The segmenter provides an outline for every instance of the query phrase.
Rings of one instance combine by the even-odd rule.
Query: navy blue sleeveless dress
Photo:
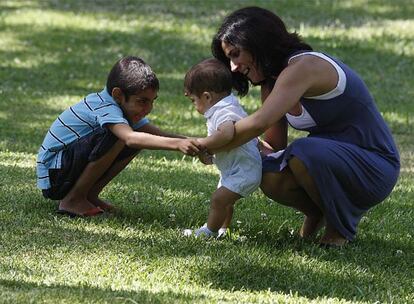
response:
[[[346,78],[346,83],[342,94],[329,99],[302,98],[300,102],[316,124],[302,129],[310,133],[307,137],[295,140],[283,151],[263,158],[263,173],[270,172],[280,172],[287,165],[287,161],[294,155],[304,163],[317,186],[321,196],[323,211],[328,222],[332,225],[348,240],[353,240],[356,233],[356,228],[364,213],[369,209],[382,201],[390,194],[398,179],[400,167],[399,154],[391,133],[383,118],[379,112],[365,84],[356,73],[347,66],[335,58],[327,56],[332,60],[343,70]]]

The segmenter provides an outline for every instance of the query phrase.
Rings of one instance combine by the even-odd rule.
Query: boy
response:
[[[122,171],[141,149],[155,149],[178,150],[186,154],[194,155],[199,151],[197,142],[193,139],[167,134],[151,124],[145,116],[151,112],[159,87],[158,79],[150,67],[141,58],[129,56],[119,60],[113,67],[108,76],[106,86],[102,92],[91,94],[78,103],[65,110],[54,122],[47,133],[39,151],[37,162],[37,184],[47,199],[60,200],[59,204],[58,213],[74,216],[95,216],[105,211],[109,211],[114,207],[99,198],[100,192],[118,173]]]
[[[234,123],[247,115],[236,98],[231,92],[232,86],[232,74],[225,65],[216,59],[207,59],[194,66],[187,72],[184,82],[185,94],[193,103],[197,111],[207,119],[208,137],[197,139],[201,146],[211,151],[227,144],[232,140],[234,132]],[[262,172],[261,161],[257,140],[256,139],[230,151],[216,153],[213,160],[220,172],[220,179],[218,187],[211,197],[211,204],[207,224],[195,231],[195,235],[216,236],[219,230],[220,235],[225,234],[227,228],[231,221],[233,210],[233,206],[237,200],[248,195],[257,189],[260,185]],[[205,154],[200,154],[200,160],[205,164],[210,163]]]

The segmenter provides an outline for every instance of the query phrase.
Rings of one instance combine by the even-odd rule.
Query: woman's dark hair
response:
[[[221,93],[225,92],[230,95],[232,88],[232,75],[229,69],[219,60],[215,58],[210,58],[206,59],[195,65],[186,73],[184,81],[184,89],[186,94],[193,94],[200,97],[202,93],[206,91],[209,92]]]
[[[128,56],[117,61],[108,75],[106,87],[109,94],[111,95],[114,87],[119,87],[125,96],[125,98],[143,91],[149,88],[158,91],[159,89],[159,81],[149,65],[144,62],[140,57]]]
[[[287,59],[292,53],[302,50],[312,50],[311,46],[303,42],[297,33],[289,33],[283,21],[276,15],[270,11],[259,7],[247,7],[235,11],[226,17],[213,39],[211,47],[213,56],[223,62],[230,68],[230,61],[225,55],[221,45],[222,41],[249,52],[252,56],[257,65],[262,71],[266,79],[271,81],[273,77],[277,77],[287,65]],[[233,73],[233,86],[241,96],[246,95],[249,89],[248,78],[239,72]]]

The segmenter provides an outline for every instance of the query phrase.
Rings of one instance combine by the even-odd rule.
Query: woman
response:
[[[373,99],[364,83],[354,71],[335,58],[312,50],[310,46],[302,41],[296,33],[289,33],[281,19],[270,11],[256,7],[248,7],[236,11],[226,17],[212,43],[212,51],[214,56],[225,63],[232,71],[235,89],[242,95],[248,94],[249,83],[261,86],[262,107],[258,110],[235,124],[236,134],[233,141],[223,149],[232,149],[264,133],[265,146],[279,152],[268,154],[263,161],[262,191],[271,199],[301,211],[305,215],[299,236],[306,238],[312,236],[325,224],[325,231],[319,242],[325,246],[341,246],[354,239],[359,221],[367,210],[385,199],[391,192],[398,178],[400,165],[398,152],[390,131],[376,107]],[[298,139],[287,146],[287,123],[297,129],[309,131],[308,137]]]

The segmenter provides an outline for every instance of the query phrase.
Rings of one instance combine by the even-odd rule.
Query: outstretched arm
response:
[[[283,116],[298,103],[302,96],[317,96],[326,93],[335,88],[337,81],[337,73],[333,67],[328,62],[314,56],[302,56],[305,57],[295,60],[280,73],[272,90],[265,100],[261,108],[249,116],[242,119],[235,124],[235,134],[233,140],[227,145],[219,150],[230,150],[245,143],[254,138],[262,134],[267,130],[282,120]],[[274,146],[284,146],[284,143],[278,143],[275,139]]]
[[[142,131],[138,132],[133,130],[128,124],[112,124],[108,125],[109,130],[129,147],[137,149],[169,150],[176,150],[180,151],[185,154],[194,155],[200,151],[199,146],[196,139],[176,138],[166,137],[143,132]]]
[[[234,133],[234,122],[232,121],[226,121],[219,126],[216,132],[215,132],[211,135],[207,137],[198,139],[198,142],[209,151],[223,146],[227,144],[233,139]]]
[[[187,138],[187,137],[177,134],[166,132],[162,130],[158,127],[150,123],[149,123],[136,130],[139,132],[143,132],[151,134],[165,137],[178,138]]]

